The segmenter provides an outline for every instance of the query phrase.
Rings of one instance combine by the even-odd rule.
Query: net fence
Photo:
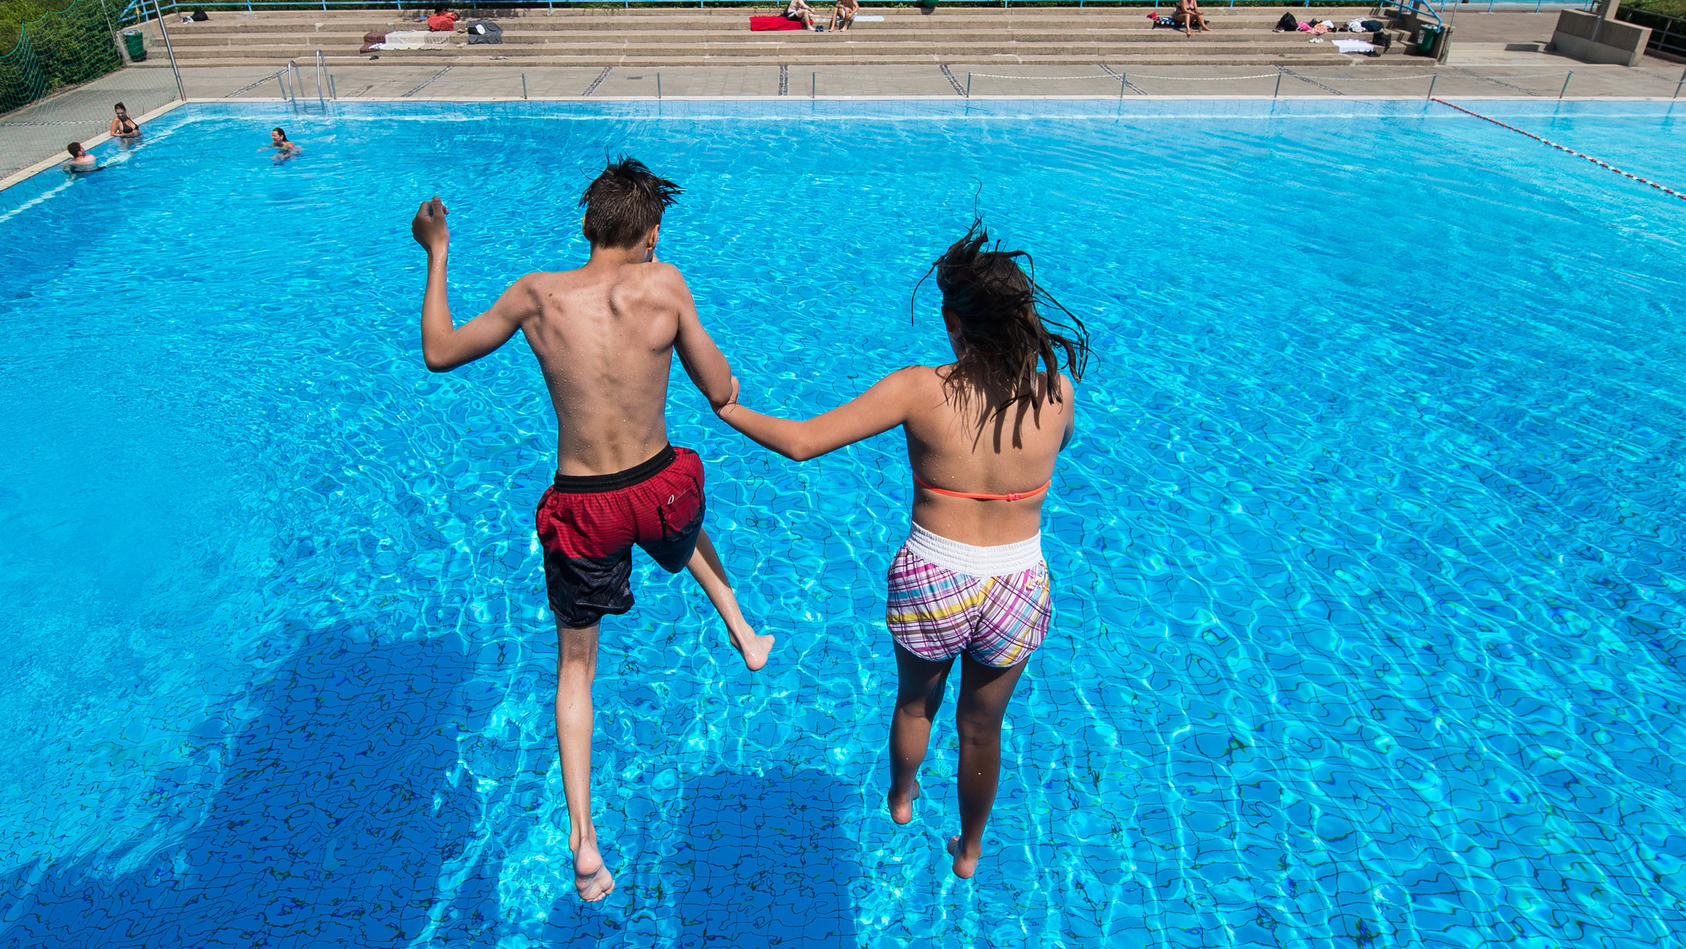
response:
[[[13,0],[0,6],[0,67],[0,181],[64,151],[69,143],[90,140],[109,130],[116,102],[123,102],[131,116],[141,117],[179,98],[179,88],[156,29],[122,28],[122,0]]]

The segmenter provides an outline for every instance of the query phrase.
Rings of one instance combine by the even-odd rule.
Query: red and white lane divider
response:
[[[1686,194],[1659,184],[1609,164],[1603,161],[1521,129],[1439,98],[1435,97],[1431,100],[1461,112],[1518,133],[1566,153],[1579,157],[1603,168],[1685,201]]]

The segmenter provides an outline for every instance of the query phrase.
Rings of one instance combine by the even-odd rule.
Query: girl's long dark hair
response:
[[[976,219],[966,233],[937,260],[926,276],[934,272],[944,307],[955,318],[962,348],[945,383],[959,404],[966,404],[975,393],[988,404],[998,398],[1003,400],[984,415],[1000,415],[1016,404],[1034,408],[1038,374],[1045,376],[1046,390],[1055,401],[1064,401],[1057,382],[1062,363],[1074,380],[1081,380],[1090,352],[1085,324],[1035,282],[1033,259],[1024,251],[988,247],[988,233]],[[1039,311],[1040,302],[1064,315],[1064,320],[1049,319]],[[1024,259],[1030,274],[1018,265],[1019,257]]]

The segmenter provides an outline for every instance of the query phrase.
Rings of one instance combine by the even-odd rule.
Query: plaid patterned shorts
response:
[[[963,651],[982,664],[1005,668],[1023,661],[1043,642],[1052,618],[1050,579],[1037,542],[1034,565],[990,577],[950,568],[968,566],[949,557],[940,557],[947,565],[931,562],[929,544],[921,544],[919,534],[934,537],[915,525],[915,533],[897,554],[889,573],[886,621],[894,640],[916,657],[935,662],[950,660]],[[974,548],[937,538],[946,548],[988,552],[1003,548]]]

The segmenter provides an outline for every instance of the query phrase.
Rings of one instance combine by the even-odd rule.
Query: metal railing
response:
[[[1421,18],[1432,18],[1437,28],[1443,28],[1444,25],[1439,13],[1432,4],[1423,0],[1377,0],[1374,10],[1379,15],[1386,15],[1390,7],[1394,8],[1396,15],[1414,14]]]
[[[1449,5],[1460,8],[1479,9],[1483,12],[1492,12],[1496,8],[1512,11],[1539,12],[1545,9],[1582,9],[1588,7],[1593,0],[1483,0],[1473,0],[1436,0],[1435,5],[1438,10],[1443,10]]]
[[[1651,28],[1652,33],[1647,49],[1679,55],[1686,55],[1686,18],[1672,17],[1647,10],[1623,7],[1616,13],[1616,19],[1639,26]]]

